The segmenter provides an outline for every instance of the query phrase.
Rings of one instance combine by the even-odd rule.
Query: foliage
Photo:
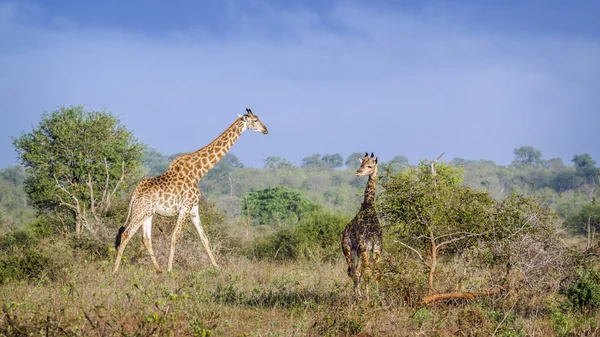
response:
[[[592,315],[600,309],[600,272],[596,270],[588,268],[579,268],[576,272],[575,280],[565,289],[564,293],[567,298],[566,306],[569,308],[587,315]]]
[[[345,165],[349,168],[353,169],[357,169],[360,167],[361,163],[359,159],[364,157],[364,153],[360,152],[354,152],[348,156],[345,162]]]
[[[78,232],[87,224],[86,213],[93,213],[97,223],[102,214],[95,213],[106,211],[110,205],[110,199],[114,194],[127,189],[127,183],[139,176],[139,161],[142,154],[142,145],[138,144],[130,131],[120,124],[119,120],[107,111],[84,111],[83,107],[72,107],[63,107],[51,113],[43,112],[40,124],[30,132],[22,134],[19,138],[14,139],[14,144],[21,162],[25,166],[28,175],[25,181],[25,190],[33,206],[40,211],[49,211],[62,216],[66,215],[73,218]],[[100,223],[86,226],[91,231],[96,230]]]
[[[580,155],[575,155],[572,160],[575,166],[576,171],[579,175],[588,179],[593,177],[597,177],[600,173],[600,171],[595,166],[596,163],[588,153]]]
[[[340,235],[349,219],[342,215],[329,212],[322,210],[313,210],[296,225],[289,225],[282,227],[271,235],[259,239],[252,247],[250,253],[254,257],[261,259],[289,260],[305,258],[318,259],[324,258],[329,259],[339,255]]]
[[[287,159],[275,156],[271,156],[273,157],[269,157],[264,160],[264,165],[265,169],[274,169],[278,170],[285,169],[289,169],[293,167],[293,166],[290,161],[287,160]]]
[[[488,192],[474,190],[461,184],[462,170],[440,162],[436,168],[437,175],[433,175],[429,166],[423,164],[396,174],[389,173],[383,176],[381,181],[384,188],[379,201],[379,207],[386,222],[388,240],[392,241],[388,246],[397,249],[403,248],[413,252],[412,256],[422,262],[429,272],[429,281],[428,295],[434,295],[434,283],[436,268],[441,261],[441,255],[467,254],[481,248],[492,258],[484,258],[484,265],[490,266],[506,264],[521,269],[521,274],[536,280],[535,284],[543,284],[542,280],[551,268],[561,269],[568,261],[564,256],[564,249],[558,243],[558,233],[553,223],[554,213],[532,198],[517,194],[513,194],[498,203]],[[505,275],[494,275],[495,280],[489,280],[498,284]],[[403,268],[392,263],[391,268],[397,270]],[[565,263],[556,263],[557,258]]]
[[[600,202],[596,201],[594,203],[586,204],[582,205],[577,211],[573,213],[570,217],[566,219],[565,223],[568,228],[575,233],[580,234],[587,234],[588,226],[588,221],[592,231],[595,227],[596,231],[600,231]]]
[[[320,207],[310,201],[299,192],[280,186],[276,186],[265,189],[249,193],[242,201],[242,214],[249,214],[257,223],[262,225],[269,224],[280,221],[291,222],[293,223],[300,220],[310,212]]]
[[[303,158],[302,163],[302,167],[312,169],[331,169],[340,167],[344,164],[343,157],[339,154],[326,154],[322,156],[319,154],[314,154],[310,156]]]
[[[13,166],[0,170],[0,235],[2,230],[21,227],[24,224],[31,222],[34,216],[33,209],[27,205],[27,196],[24,190],[23,184],[26,178],[24,169],[20,166]]]
[[[531,146],[522,146],[514,149],[515,158],[512,164],[514,166],[539,166],[543,165],[542,154],[540,150],[536,149]]]
[[[322,160],[329,168],[337,168],[343,166],[344,160],[343,162],[343,157],[339,154],[327,154],[323,155]]]
[[[462,173],[461,168],[454,168],[444,163],[440,163],[436,168],[437,176],[431,175],[429,167],[423,164],[416,168],[382,177],[381,182],[383,189],[379,205],[388,225],[388,230],[391,235],[403,240],[409,245],[424,250],[429,244],[428,240],[423,240],[423,235],[429,236],[429,230],[434,231],[436,236],[450,236],[454,233],[464,233],[480,234],[487,231],[486,220],[491,212],[494,201],[487,193],[470,189],[461,185]],[[456,244],[469,245],[468,239]]]
[[[63,267],[70,262],[69,253],[64,246],[55,245],[48,241],[41,241],[34,235],[29,232],[22,230],[15,230],[0,238],[0,284],[8,282],[12,280],[35,281],[41,281],[46,279],[55,280],[63,276]]]
[[[154,149],[145,149],[141,159],[143,164],[147,171],[146,176],[150,177],[154,177],[165,172],[168,168],[171,160],[168,156],[162,154]]]

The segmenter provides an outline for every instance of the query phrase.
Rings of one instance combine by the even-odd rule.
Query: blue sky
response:
[[[384,161],[396,155],[406,155],[412,163],[444,153],[444,158],[489,159],[509,165],[516,147],[527,145],[540,149],[546,159],[559,157],[569,164],[573,154],[589,153],[600,163],[599,125],[600,121],[600,1],[295,1],[140,1],[0,1],[0,168],[17,163],[11,137],[33,130],[43,111],[52,111],[63,105],[84,105],[89,109],[109,109],[143,142],[165,154],[191,151],[204,146],[221,133],[246,108],[251,108],[269,128],[269,135],[246,132],[231,150],[244,164],[260,168],[265,157],[280,155],[298,166],[303,158],[313,154],[374,152]]]

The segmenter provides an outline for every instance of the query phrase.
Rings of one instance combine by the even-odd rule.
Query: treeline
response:
[[[600,220],[600,207],[593,198],[598,195],[599,175],[595,160],[588,154],[575,154],[571,163],[565,163],[559,158],[544,159],[541,151],[530,146],[515,148],[513,161],[509,166],[499,165],[490,160],[469,160],[461,158],[454,158],[448,163],[455,167],[464,167],[464,185],[479,190],[487,190],[496,200],[502,200],[514,193],[518,193],[535,197],[555,210],[561,218],[574,232],[583,233],[587,230],[587,214],[591,215],[591,223],[597,225]],[[314,154],[303,159],[301,166],[295,166],[285,158],[277,157],[264,158],[264,168],[247,168],[234,154],[229,153],[201,180],[200,185],[204,197],[212,201],[231,216],[240,216],[242,211],[242,199],[251,192],[274,186],[282,186],[298,191],[315,203],[336,211],[347,213],[354,213],[360,205],[366,178],[356,178],[353,171],[359,166],[358,158],[365,154],[356,151],[344,159],[341,154]],[[177,156],[165,156],[154,150],[146,150],[142,159],[148,176],[153,176],[165,171],[170,161]],[[398,154],[389,161],[380,163],[381,170],[396,173],[410,166],[407,157]]]
[[[314,154],[303,159],[299,167],[282,157],[265,157],[263,168],[247,168],[233,153],[229,153],[199,182],[203,197],[233,218],[242,216],[242,201],[249,193],[275,186],[281,186],[300,192],[314,203],[335,211],[352,214],[359,207],[366,178],[356,178],[352,172],[358,167],[358,158],[364,154],[357,152],[343,158],[342,154]],[[578,233],[584,233],[587,229],[588,217],[593,226],[600,222],[600,205],[594,201],[598,191],[598,170],[595,160],[588,154],[573,155],[572,165],[567,165],[559,158],[544,160],[541,151],[529,146],[516,148],[514,161],[508,166],[498,165],[490,160],[470,160],[459,158],[452,159],[448,164],[464,168],[464,185],[476,189],[489,191],[494,198],[500,200],[515,192],[536,197],[554,209],[569,228]],[[26,175],[23,166],[14,166],[0,170],[0,221],[11,228],[32,220],[34,212],[28,204],[24,186]],[[166,155],[147,147],[141,158],[144,173],[140,176],[152,177],[166,171],[171,161],[180,154]],[[410,166],[407,157],[399,155],[379,165],[384,171],[397,172]]]

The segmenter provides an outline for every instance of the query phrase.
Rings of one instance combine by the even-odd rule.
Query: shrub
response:
[[[299,192],[293,190],[282,186],[277,186],[249,193],[242,201],[242,214],[248,213],[260,224],[270,224],[277,220],[288,222],[296,220],[300,220],[305,216],[320,208],[320,207],[312,202]]]
[[[315,210],[305,217],[296,225],[288,225],[281,228],[271,235],[259,239],[251,248],[250,254],[255,257],[260,258],[269,258],[279,260],[287,260],[301,258],[319,258],[332,259],[339,254],[339,248],[342,232],[348,220],[346,216],[322,210]]]
[[[567,298],[566,306],[576,311],[589,315],[593,315],[600,307],[600,272],[592,269],[587,269],[581,268],[576,271],[576,279],[568,286],[564,292]]]

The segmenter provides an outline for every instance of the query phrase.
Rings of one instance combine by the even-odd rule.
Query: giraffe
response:
[[[143,227],[142,241],[150,256],[157,273],[161,271],[153,251],[151,237],[152,218],[156,214],[167,216],[177,216],[176,224],[172,234],[170,251],[167,270],[172,270],[175,247],[184,222],[190,217],[199,235],[213,266],[218,267],[213,256],[208,239],[201,226],[198,205],[201,194],[198,185],[200,180],[230,149],[245,130],[248,129],[268,134],[267,128],[250,109],[246,109],[246,114],[238,115],[238,119],[218,137],[206,146],[194,152],[181,155],[171,162],[167,171],[158,176],[143,180],[136,186],[132,194],[127,217],[124,225],[120,228],[115,240],[115,245],[118,251],[114,267],[113,274],[117,272],[124,251],[127,244],[140,227]]]
[[[354,292],[357,297],[362,296],[360,289],[360,282],[362,277],[366,281],[365,288],[367,299],[369,298],[369,283],[372,275],[378,291],[380,278],[379,262],[382,249],[382,234],[379,221],[374,206],[376,188],[378,171],[377,167],[378,159],[371,153],[370,158],[365,151],[365,158],[359,158],[362,166],[356,171],[356,176],[361,176],[368,175],[369,177],[364,194],[364,200],[358,213],[346,226],[342,238],[342,249],[348,265],[348,276],[352,278],[354,285]]]

